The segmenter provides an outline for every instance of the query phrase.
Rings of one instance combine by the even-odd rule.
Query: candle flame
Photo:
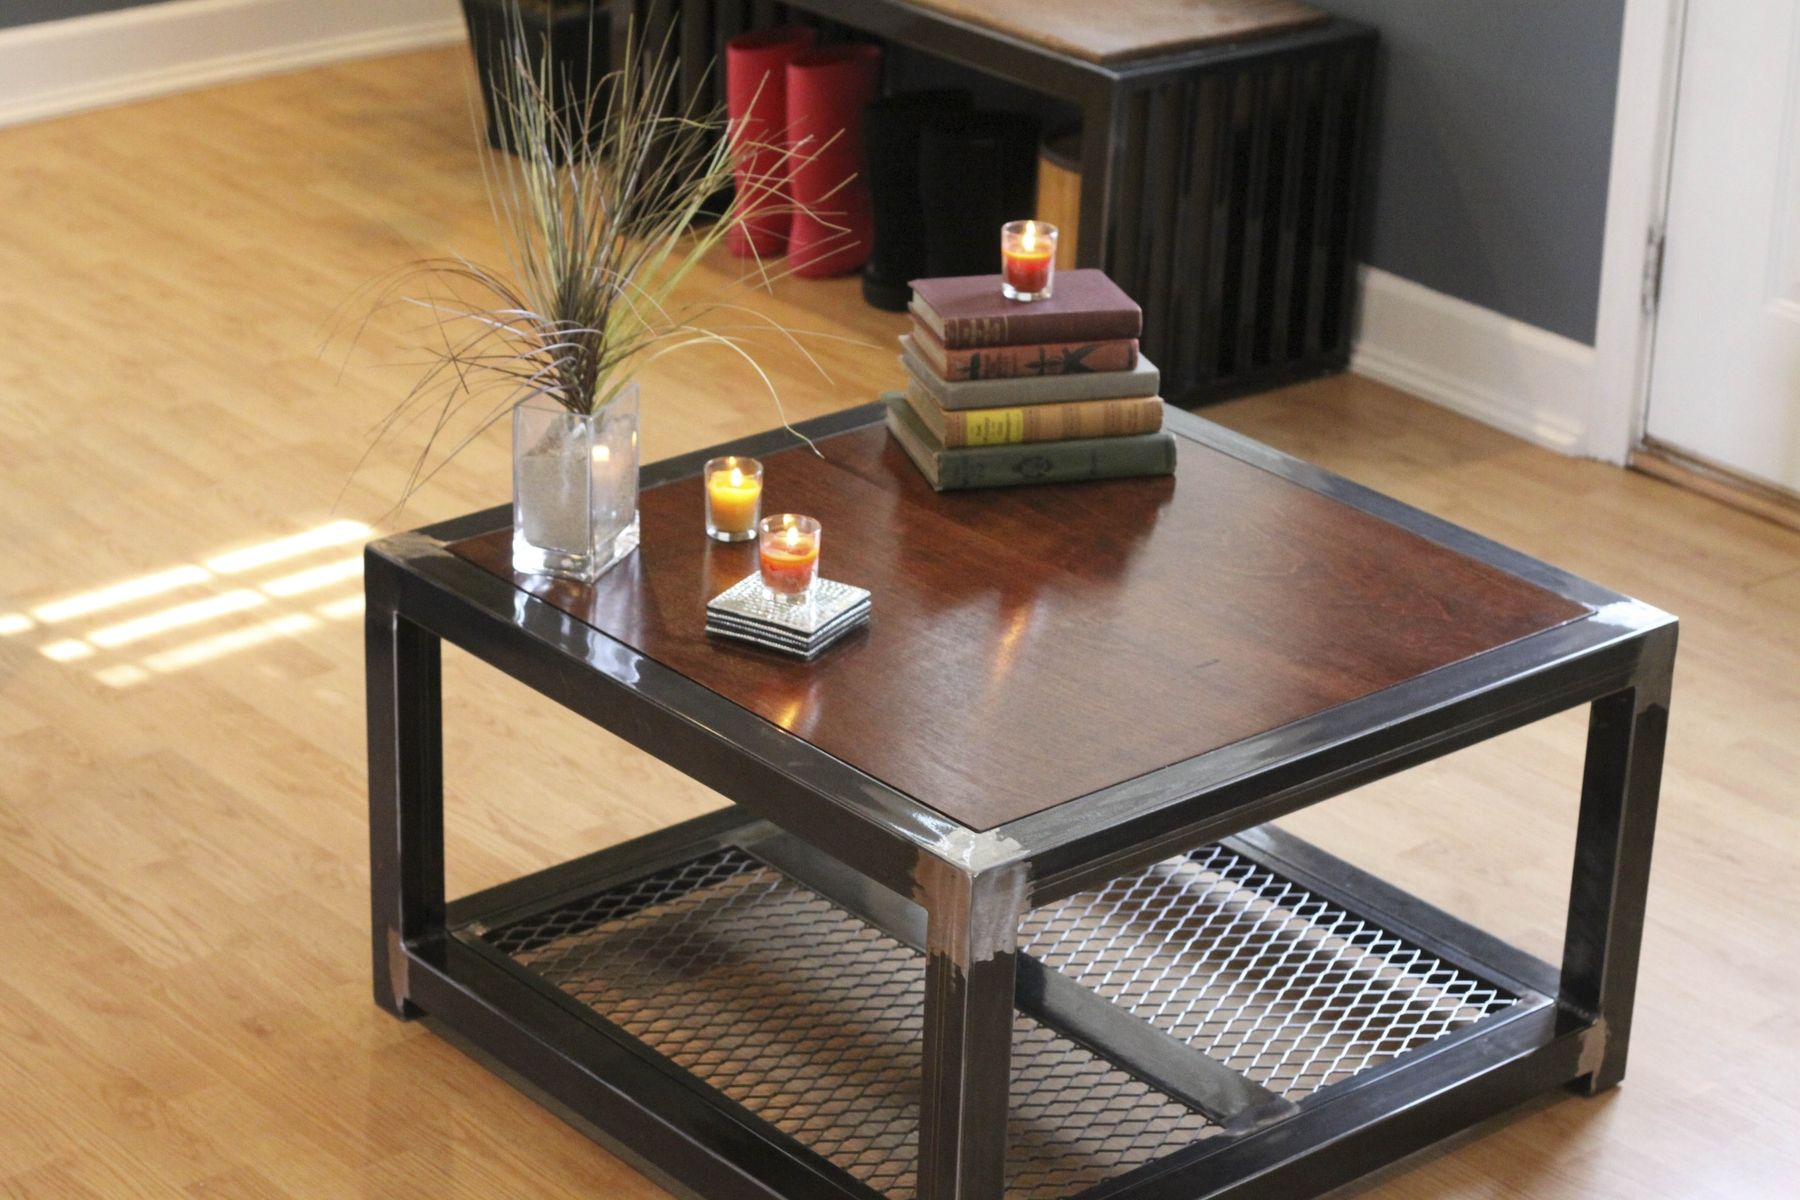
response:
[[[800,535],[799,530],[791,525],[787,527],[785,540],[788,549],[798,549],[800,542]]]
[[[744,481],[742,469],[734,466],[730,472],[729,481],[731,486],[736,487],[741,487]]]
[[[1035,221],[1027,221],[1024,225],[1021,242],[1021,248],[1027,251],[1035,250],[1037,231]]]

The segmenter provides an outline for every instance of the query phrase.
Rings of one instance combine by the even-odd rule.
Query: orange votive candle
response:
[[[1008,298],[1016,300],[1031,300],[1048,298],[1051,294],[1058,232],[1055,226],[1035,220],[1008,222],[1002,229],[1002,291]]]
[[[765,587],[779,598],[797,601],[807,598],[816,579],[822,533],[820,522],[810,517],[794,514],[780,514],[763,520],[758,524],[760,572]]]

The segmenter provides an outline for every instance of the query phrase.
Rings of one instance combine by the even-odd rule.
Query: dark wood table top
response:
[[[823,460],[800,448],[766,456],[765,512],[802,511],[823,521],[823,574],[873,590],[873,622],[810,665],[704,635],[705,602],[756,568],[755,544],[723,545],[704,537],[701,481],[691,477],[644,490],[642,549],[591,587],[512,573],[509,527],[453,543],[452,551],[970,829],[983,831],[1325,710],[1585,615],[1586,607],[1200,442],[1184,439],[1176,476],[936,495],[878,425],[822,440]]]

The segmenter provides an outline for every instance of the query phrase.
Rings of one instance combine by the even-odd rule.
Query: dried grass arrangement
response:
[[[709,220],[705,208],[733,184],[734,147],[725,113],[682,105],[678,90],[679,64],[667,40],[650,47],[628,34],[622,67],[608,74],[585,104],[559,106],[550,55],[530,63],[516,9],[509,65],[499,76],[513,155],[482,152],[487,193],[508,252],[503,270],[455,256],[428,258],[406,265],[380,286],[373,312],[399,302],[430,313],[430,364],[402,401],[377,425],[369,451],[418,423],[430,426],[405,485],[402,503],[463,447],[527,398],[547,397],[575,414],[602,411],[644,366],[666,354],[697,346],[719,346],[736,353],[768,392],[784,425],[779,393],[757,356],[771,341],[825,372],[800,339],[830,335],[794,332],[738,300],[786,275],[756,258],[722,295],[677,298],[680,284],[748,217],[759,189],[779,191],[793,159],[817,154],[819,147],[776,147],[773,170],[738,186],[724,212]],[[758,216],[772,211],[764,197]]]

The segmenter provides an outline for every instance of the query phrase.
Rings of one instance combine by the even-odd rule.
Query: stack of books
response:
[[[886,395],[888,428],[935,489],[944,490],[1169,474],[1175,469],[1175,438],[1163,430],[1159,371],[1137,351],[1143,316],[1138,306],[1099,269],[1059,272],[1052,299],[1016,302],[1002,296],[999,275],[914,280],[911,331],[900,338],[906,390]]]

